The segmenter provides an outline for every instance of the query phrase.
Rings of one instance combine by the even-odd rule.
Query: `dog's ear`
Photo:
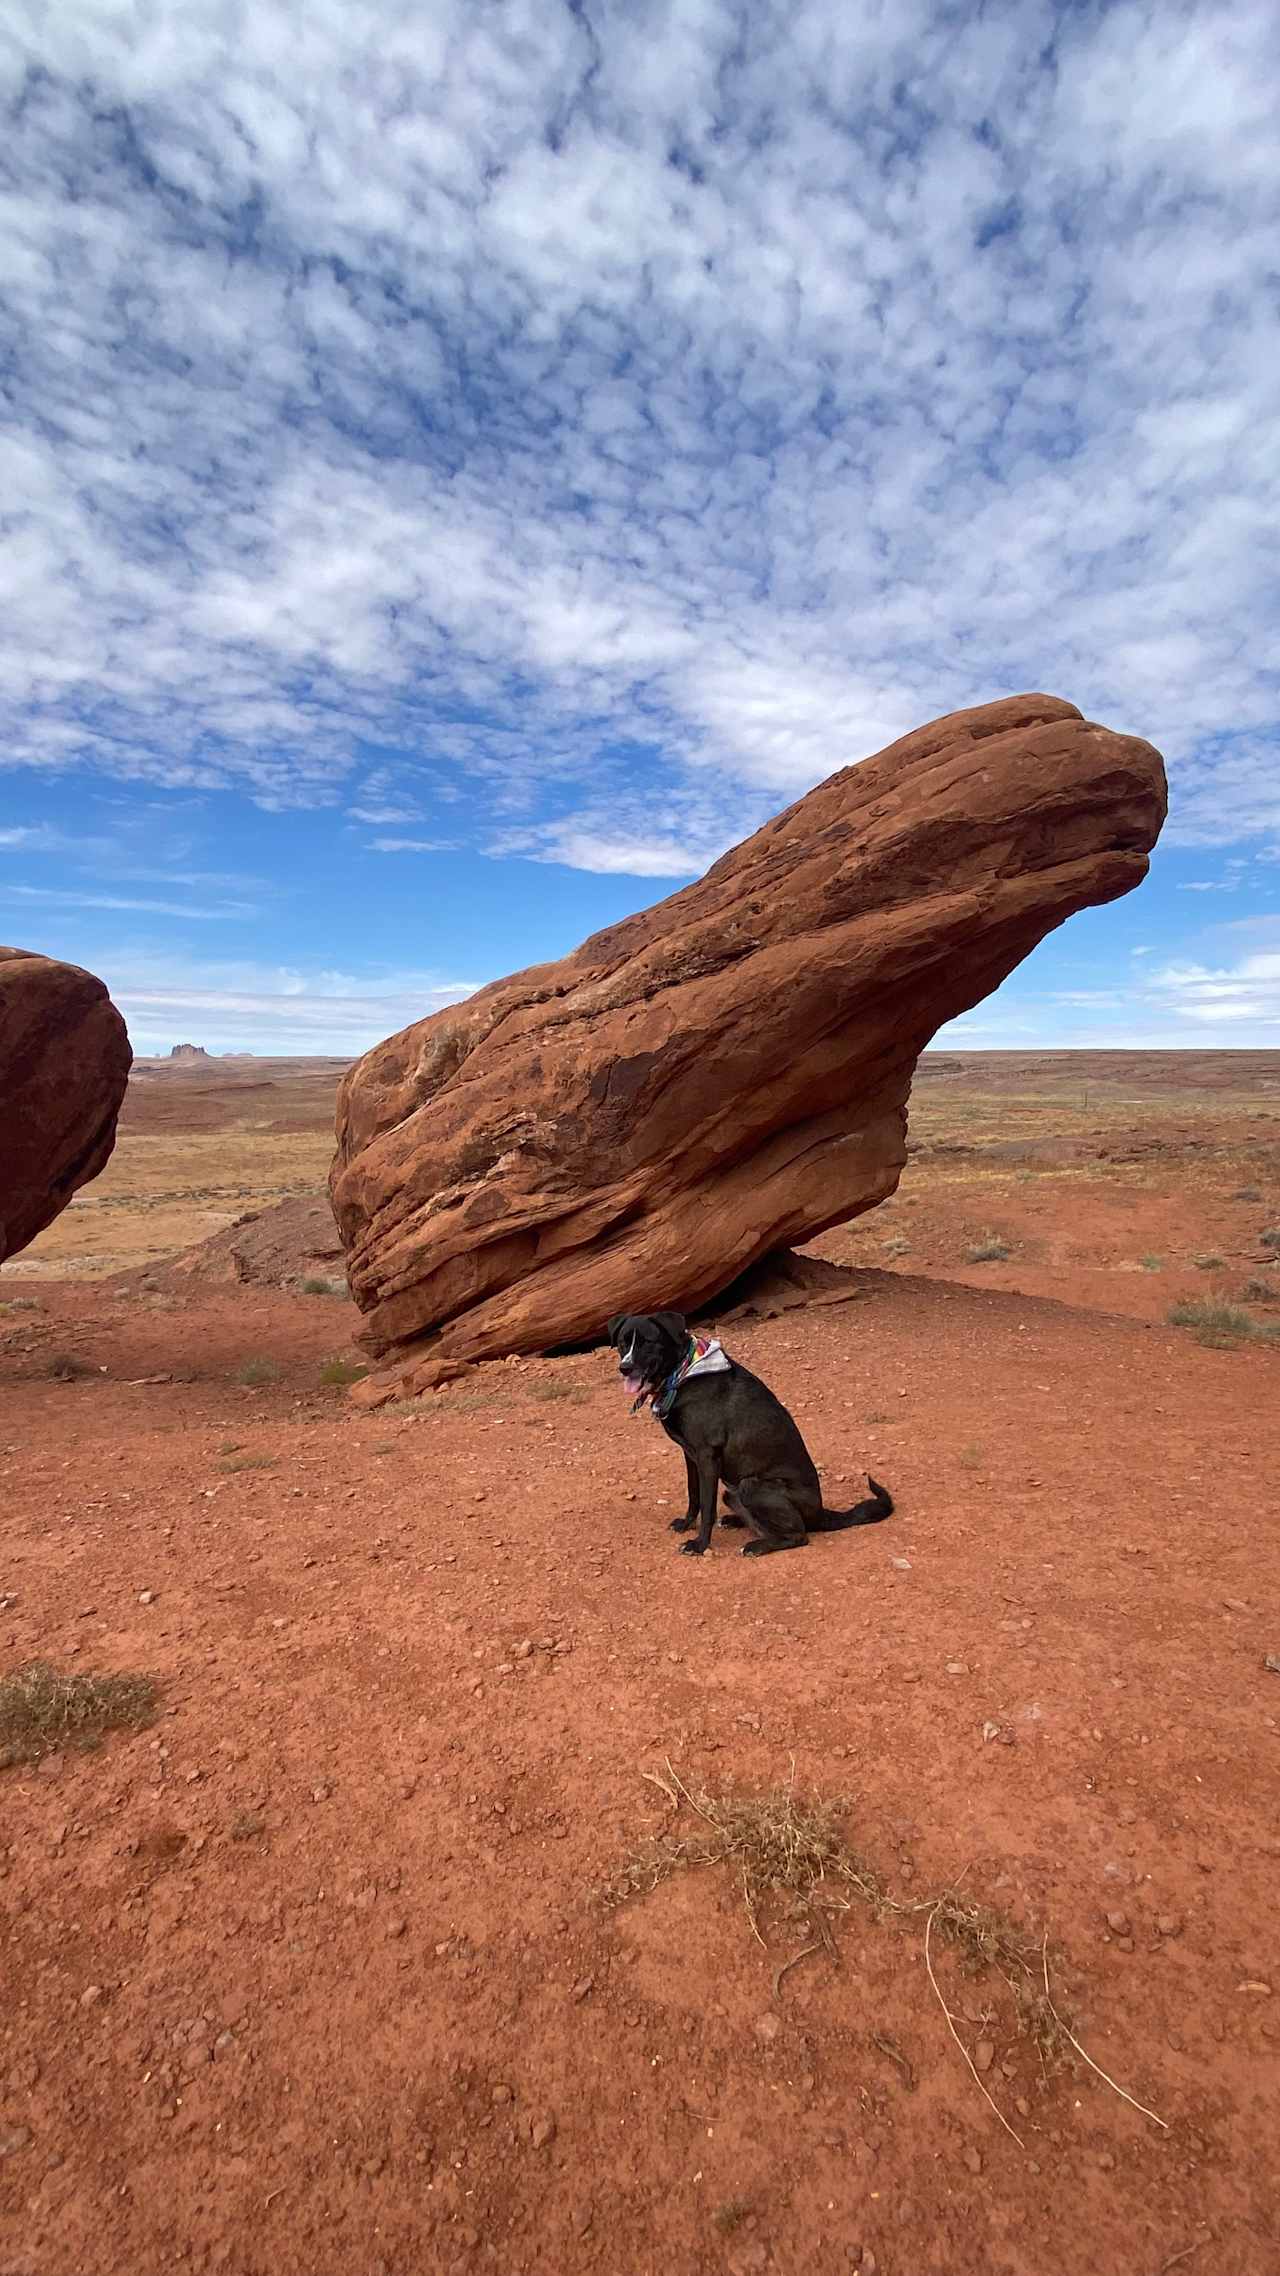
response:
[[[656,1324],[677,1344],[683,1344],[688,1334],[687,1324],[684,1316],[674,1311],[660,1311],[652,1316]]]
[[[619,1331],[628,1315],[615,1315],[608,1322],[606,1328],[606,1335],[610,1344],[616,1344]]]

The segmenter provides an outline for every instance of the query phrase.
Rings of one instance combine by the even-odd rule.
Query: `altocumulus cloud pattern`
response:
[[[57,8],[11,5],[0,38],[3,121],[0,766],[91,768],[137,785],[242,790],[266,807],[337,807],[387,853],[431,847],[443,799],[456,841],[608,873],[688,875],[788,796],[938,710],[1040,685],[1156,739],[1172,761],[1175,834],[1206,847],[1276,831],[1277,321],[1276,11],[1252,4],[848,5],[595,0],[235,6],[60,0]]]

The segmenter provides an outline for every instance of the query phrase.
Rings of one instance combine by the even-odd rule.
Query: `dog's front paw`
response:
[[[693,1530],[697,1522],[696,1516],[684,1516],[670,1521],[670,1530],[677,1533],[686,1533]]]
[[[680,1553],[693,1556],[700,1556],[704,1554],[704,1544],[697,1539],[682,1542]]]

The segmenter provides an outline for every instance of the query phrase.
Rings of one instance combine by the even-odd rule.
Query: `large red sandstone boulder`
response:
[[[1080,908],[1118,897],[1142,880],[1167,807],[1163,763],[1151,745],[1087,722],[1069,703],[1031,694],[948,716],[831,778],[721,859],[698,884],[589,940],[569,957],[498,982],[386,1041],[351,1068],[340,1087],[331,1193],[370,1349],[384,1361],[371,1389],[416,1389],[467,1359],[538,1350],[591,1335],[613,1311],[698,1306],[761,1256],[865,1211],[894,1191],[905,1156],[906,1106],[916,1059],[940,1025],[985,998],[1050,930]]]
[[[132,1057],[124,1022],[101,981],[82,969],[28,952],[0,946],[0,1262],[24,1248],[105,1165],[114,1147],[117,1116],[125,1093]]]

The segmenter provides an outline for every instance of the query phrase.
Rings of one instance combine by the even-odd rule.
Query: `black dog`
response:
[[[672,1522],[674,1532],[690,1532],[697,1525],[696,1537],[682,1544],[683,1554],[702,1555],[710,1544],[721,1483],[725,1489],[724,1525],[749,1526],[755,1537],[744,1545],[743,1555],[762,1555],[805,1545],[809,1533],[875,1523],[888,1517],[895,1506],[887,1490],[869,1478],[873,1497],[842,1513],[824,1508],[818,1474],[793,1417],[765,1384],[712,1343],[692,1335],[679,1313],[663,1312],[652,1315],[619,1315],[609,1321],[606,1334],[620,1356],[620,1371],[636,1412],[647,1403],[685,1456],[689,1495],[686,1515]]]

